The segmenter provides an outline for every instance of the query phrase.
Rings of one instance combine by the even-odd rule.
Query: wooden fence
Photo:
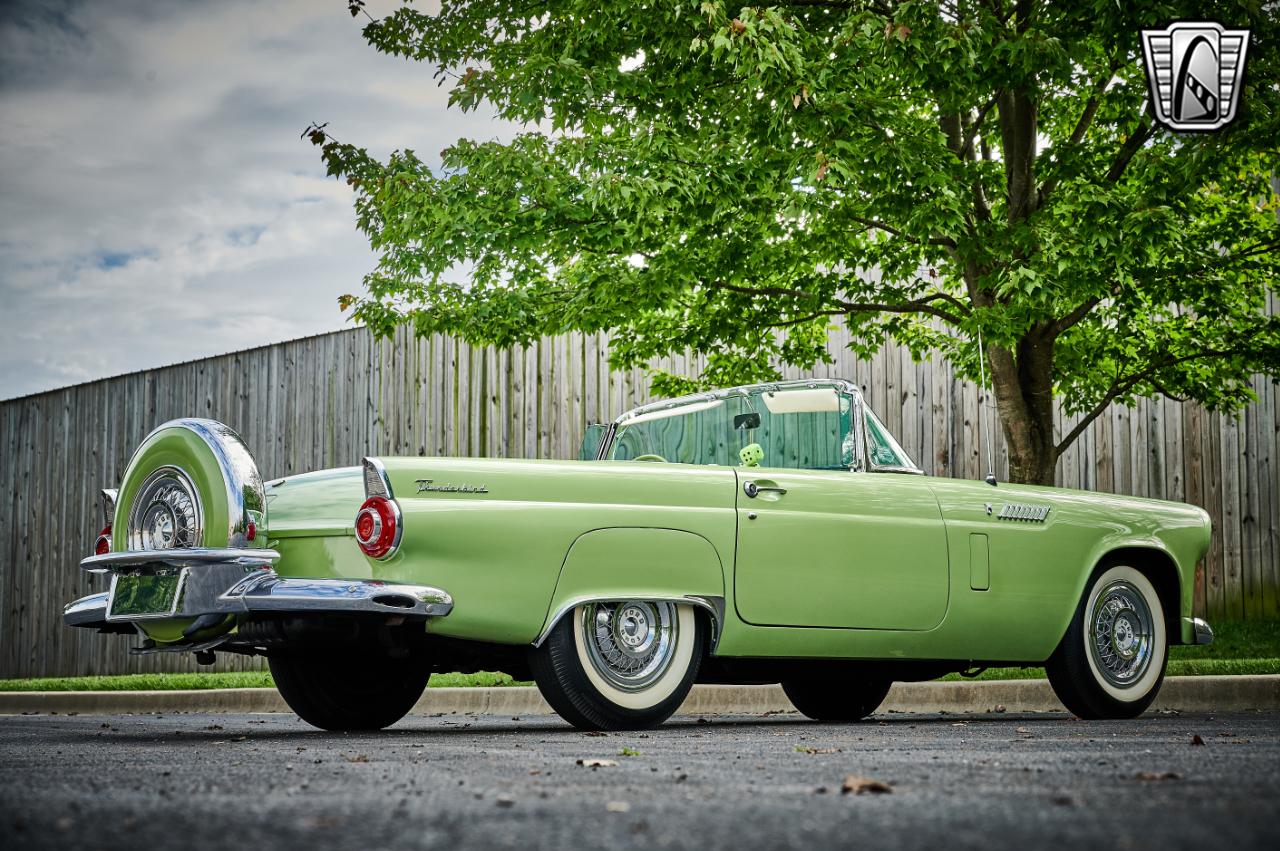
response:
[[[104,587],[103,580],[84,575],[76,566],[100,529],[99,489],[117,484],[131,452],[153,427],[172,418],[195,415],[223,420],[243,435],[267,478],[357,462],[365,454],[394,454],[574,458],[585,421],[602,421],[650,398],[642,371],[610,372],[607,339],[570,335],[509,352],[474,348],[444,338],[376,340],[359,328],[108,379],[0,403],[0,677],[8,677],[194,669],[187,654],[129,657],[130,637],[95,635],[61,625],[63,603]],[[1260,399],[1235,420],[1167,400],[1145,400],[1136,409],[1113,408],[1095,422],[1059,462],[1058,481],[1063,486],[1182,500],[1205,507],[1214,519],[1213,549],[1196,577],[1195,608],[1213,618],[1275,614],[1280,563],[1280,391],[1263,377],[1253,382]],[[820,373],[855,380],[907,451],[931,474],[975,478],[985,473],[978,423],[979,392],[940,362],[913,363],[905,351],[891,344],[870,362],[856,361],[837,334],[831,342],[836,362]],[[701,365],[695,357],[666,358],[666,368],[696,374]],[[259,667],[261,661],[224,658],[220,668]],[[998,446],[997,471],[1007,468],[1003,447]],[[1070,429],[1072,419],[1059,417],[1059,428]]]

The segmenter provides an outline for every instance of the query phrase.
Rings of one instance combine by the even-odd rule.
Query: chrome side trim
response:
[[[633,599],[648,602],[662,602],[691,604],[703,609],[709,613],[712,619],[711,651],[714,653],[723,628],[725,608],[725,598],[717,596],[687,595],[678,596],[664,595],[655,596],[642,591],[634,594],[618,594],[585,596],[572,598],[560,606],[549,620],[541,633],[532,644],[533,648],[540,647],[560,620],[579,606],[590,603],[611,602],[622,602]]]
[[[220,563],[246,566],[275,564],[280,558],[278,551],[267,549],[230,548],[213,549],[203,548],[182,548],[178,549],[116,552],[93,556],[80,560],[81,569],[93,573],[106,573],[144,569],[148,566],[186,567]]]
[[[248,546],[247,531],[252,512],[262,519],[257,524],[263,532],[266,526],[267,506],[264,484],[256,464],[242,438],[228,426],[215,420],[196,418],[183,418],[166,422],[152,431],[139,447],[139,452],[159,432],[172,428],[182,428],[191,431],[201,438],[211,450],[220,467],[226,490],[229,520],[228,544],[231,548]]]
[[[453,609],[453,600],[447,592],[435,587],[358,579],[309,579],[277,576],[273,571],[263,571],[244,578],[220,596],[219,601],[232,609],[247,612],[326,612],[371,613],[425,617],[444,617]]]
[[[65,605],[63,615],[64,623],[69,626],[93,626],[105,623],[109,596],[109,592],[99,592],[78,599]]]
[[[1214,634],[1212,629],[1206,621],[1200,618],[1192,618],[1192,623],[1196,645],[1207,645],[1212,643],[1214,639]]]

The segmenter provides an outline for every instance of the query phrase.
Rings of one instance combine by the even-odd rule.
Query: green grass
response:
[[[1170,648],[1168,676],[1280,674],[1280,618],[1214,622],[1215,642],[1207,646],[1174,646]],[[124,675],[120,676],[19,679],[0,679],[0,691],[67,691],[162,690],[226,688],[267,688],[275,686],[269,672],[252,672]],[[473,674],[434,674],[430,681],[430,687],[500,687],[530,685],[500,673],[481,672]],[[1044,669],[1038,667],[1020,668],[989,669],[975,678],[985,680],[1044,678]],[[954,674],[943,678],[948,681],[962,679]]]
[[[1178,645],[1170,648],[1170,660],[1229,659],[1257,659],[1280,658],[1280,618],[1264,618],[1253,620],[1236,620],[1210,621],[1215,634],[1213,644],[1204,646]]]
[[[270,673],[263,671],[257,672],[197,673],[179,674],[147,674],[53,678],[11,679],[0,679],[0,692],[29,691],[94,691],[211,689],[226,688],[274,688],[274,683]],[[530,685],[528,683],[516,681],[506,674],[490,672],[471,674],[436,674],[431,677],[429,687],[496,687]]]
[[[1280,674],[1280,658],[1244,659],[1171,659],[1166,672],[1167,676],[1243,675]],[[990,668],[973,678],[964,678],[957,674],[951,674],[941,678],[946,681],[955,681],[965,679],[990,680],[1025,679],[1038,679],[1046,677],[1042,667]]]

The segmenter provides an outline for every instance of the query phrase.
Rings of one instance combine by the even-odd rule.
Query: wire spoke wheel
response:
[[[674,603],[627,601],[619,603],[599,603],[585,606],[581,608],[582,627],[589,658],[595,670],[611,684],[625,691],[637,691],[646,688],[662,676],[671,663],[679,629]]]
[[[1141,680],[1152,660],[1153,650],[1153,629],[1150,609],[1140,591],[1129,582],[1117,581],[1106,586],[1097,597],[1089,617],[1089,650],[1101,674],[1112,684],[1121,688],[1126,688]]]
[[[203,515],[197,490],[186,473],[175,467],[160,467],[145,480],[129,512],[126,532],[129,549],[147,550],[200,547],[203,537]]]

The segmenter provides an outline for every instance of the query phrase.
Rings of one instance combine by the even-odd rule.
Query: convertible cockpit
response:
[[[595,457],[601,460],[653,461],[690,464],[813,470],[838,470],[922,473],[869,407],[856,386],[843,380],[806,380],[762,384],[697,394],[645,406],[623,413],[603,435]]]

